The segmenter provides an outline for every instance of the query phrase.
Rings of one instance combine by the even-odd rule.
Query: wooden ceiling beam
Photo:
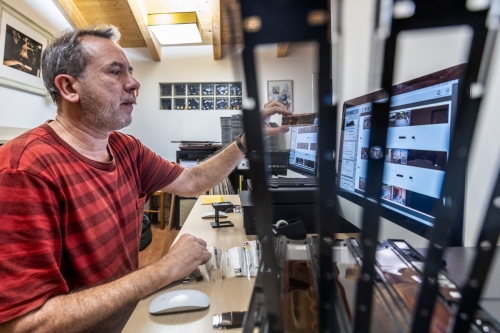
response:
[[[58,7],[60,11],[63,15],[68,21],[71,26],[75,29],[81,28],[87,26],[88,24],[86,20],[82,14],[73,0],[53,0],[54,4]]]
[[[282,58],[286,57],[288,49],[289,48],[290,42],[284,42],[282,43],[278,43],[277,48],[277,56],[278,58]]]
[[[156,38],[152,34],[149,29],[147,22],[147,7],[144,0],[127,0],[127,1],[134,16],[141,33],[154,61],[161,61],[161,46]]]
[[[214,60],[222,60],[222,54],[221,43],[222,45],[221,36],[221,11],[220,0],[211,0],[212,23],[212,36],[213,50]]]

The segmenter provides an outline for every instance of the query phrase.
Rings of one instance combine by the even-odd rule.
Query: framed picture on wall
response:
[[[41,74],[41,56],[51,37],[50,33],[45,30],[25,16],[6,4],[0,1],[0,84],[46,96],[47,92],[44,86]]]
[[[283,80],[279,81],[267,81],[268,89],[268,100],[275,100],[280,102],[289,110],[293,111],[293,91],[292,80]]]

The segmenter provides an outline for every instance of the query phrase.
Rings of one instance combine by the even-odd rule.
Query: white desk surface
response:
[[[204,281],[198,282],[190,282],[186,284],[174,283],[142,300],[137,305],[122,332],[127,333],[138,333],[145,332],[149,333],[162,332],[213,332],[212,321],[213,315],[231,311],[247,311],[255,280],[253,276],[249,282],[246,277],[230,278],[222,281],[218,273],[215,282]],[[230,227],[214,229],[210,226],[211,219],[201,219],[201,214],[213,210],[212,205],[201,205],[201,195],[197,201],[179,233],[176,240],[184,233],[188,233],[205,240],[209,246],[215,246],[224,251],[232,247],[241,246],[242,242],[256,239],[256,237],[246,235],[243,227],[242,214],[228,213],[228,218],[220,221],[230,220],[234,223],[235,227]],[[194,289],[206,293],[211,303],[208,309],[198,311],[173,314],[153,315],[149,314],[149,305],[153,298],[165,292],[178,289]],[[224,201],[229,201],[235,204],[240,204],[239,195],[224,195]],[[233,329],[232,331],[241,331],[241,329]]]

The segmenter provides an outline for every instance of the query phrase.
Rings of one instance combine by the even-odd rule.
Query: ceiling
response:
[[[161,62],[161,47],[151,33],[147,26],[147,14],[177,12],[196,11],[203,31],[202,45],[213,45],[214,60],[222,59],[222,45],[231,43],[233,36],[236,44],[243,44],[243,33],[242,29],[240,5],[238,0],[53,0],[74,29],[97,23],[105,23],[112,24],[118,27],[122,35],[120,45],[125,48],[134,47],[148,47],[153,60]],[[285,57],[288,47],[288,43],[278,44],[277,57]],[[230,20],[234,22],[232,30]]]

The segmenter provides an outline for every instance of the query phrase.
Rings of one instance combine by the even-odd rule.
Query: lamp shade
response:
[[[193,43],[202,43],[202,30],[196,14],[196,12],[180,12],[176,13],[148,14],[148,25],[151,31],[158,40],[161,45],[186,44]]]

